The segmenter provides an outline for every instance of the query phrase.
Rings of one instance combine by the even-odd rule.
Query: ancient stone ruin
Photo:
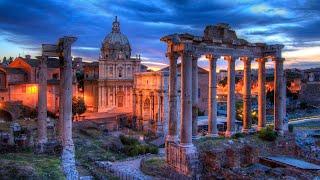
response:
[[[58,127],[58,135],[63,147],[62,156],[62,166],[67,179],[78,179],[78,174],[75,165],[74,148],[74,144],[72,138],[72,66],[71,45],[75,42],[77,38],[73,37],[69,37],[65,36],[67,37],[60,38],[57,44],[42,44],[42,55],[39,59],[41,63],[39,69],[39,89],[38,93],[39,97],[38,106],[38,141],[37,141],[40,151],[42,151],[48,141],[47,136],[47,87],[47,59],[50,57],[59,57],[60,62],[62,71],[61,75],[60,86],[60,107]]]
[[[258,78],[259,85],[258,102],[258,131],[266,125],[265,63],[269,60],[273,60],[275,67],[275,76],[274,85],[275,89],[274,102],[274,129],[278,134],[282,135],[285,129],[286,124],[285,119],[285,80],[283,68],[283,63],[284,59],[281,56],[281,51],[284,46],[278,44],[272,45],[268,45],[264,43],[251,43],[243,39],[238,38],[235,31],[230,28],[228,24],[209,25],[205,28],[203,36],[197,36],[185,33],[183,34],[173,34],[162,37],[161,41],[167,43],[167,50],[166,55],[169,59],[170,63],[169,104],[169,130],[166,139],[166,157],[167,163],[177,171],[188,176],[193,176],[197,173],[198,157],[197,150],[192,142],[193,136],[196,138],[197,116],[197,89],[198,73],[194,71],[197,66],[197,60],[201,55],[205,55],[209,62],[209,96],[208,100],[209,108],[209,114],[208,123],[209,127],[208,136],[218,136],[217,123],[217,110],[216,89],[217,85],[216,74],[216,60],[222,57],[228,62],[228,78],[227,82],[228,86],[227,109],[227,129],[224,136],[231,137],[235,132],[236,107],[235,102],[235,63],[239,58],[244,64],[244,101],[243,127],[242,132],[247,133],[252,130],[250,114],[251,110],[251,62],[255,60],[259,63]],[[181,56],[181,112],[180,131],[179,136],[177,130],[178,128],[176,111],[177,107],[177,71],[177,58]]]

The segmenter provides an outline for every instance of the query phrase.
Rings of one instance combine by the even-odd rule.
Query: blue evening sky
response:
[[[221,22],[229,23],[237,32],[238,36],[252,42],[280,43],[285,45],[283,55],[286,59],[286,68],[306,68],[320,66],[320,0],[216,0],[157,0],[151,1],[141,0],[34,0],[0,0],[0,58],[4,57],[30,54],[34,56],[40,54],[41,43],[55,43],[60,36],[71,35],[78,37],[78,41],[73,46],[73,56],[79,56],[92,61],[97,60],[102,40],[111,30],[111,26],[114,16],[118,16],[121,24],[121,30],[129,39],[133,51],[131,55],[141,54],[144,64],[156,68],[168,63],[165,54],[166,45],[159,40],[162,36],[173,33],[180,33],[187,32],[202,36],[204,27],[209,24],[213,24]],[[202,57],[199,65],[206,67],[207,63]],[[224,68],[226,63],[220,60],[219,67]],[[236,67],[241,68],[240,60]]]

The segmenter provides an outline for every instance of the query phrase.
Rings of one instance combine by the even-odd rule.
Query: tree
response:
[[[4,55],[2,62],[2,63],[7,61],[7,59]]]
[[[9,64],[14,60],[13,57],[10,56],[9,60]]]
[[[72,113],[73,117],[76,117],[82,114],[86,111],[86,106],[83,98],[81,97],[73,97],[72,100]]]
[[[77,71],[76,73],[76,77],[78,84],[78,88],[82,89],[83,91],[84,87],[84,75],[83,71]]]

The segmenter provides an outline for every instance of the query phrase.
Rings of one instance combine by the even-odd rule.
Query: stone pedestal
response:
[[[168,143],[167,146],[166,151],[166,159],[169,166],[179,173],[180,173],[191,178],[196,178],[199,170],[199,166],[198,153],[196,147],[192,145],[190,146],[183,146],[179,144],[173,143]]]

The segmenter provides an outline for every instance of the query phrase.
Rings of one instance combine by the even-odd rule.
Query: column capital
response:
[[[244,57],[240,57],[240,60],[244,62],[245,63],[250,62],[250,63],[255,59],[252,57],[242,56]]]
[[[285,60],[285,58],[274,57],[273,59],[272,57],[272,61],[279,62],[284,62]]]
[[[224,58],[224,60],[229,61],[236,61],[236,59],[240,58],[237,56],[232,56],[228,55],[230,56],[223,56]]]
[[[171,58],[178,59],[179,55],[179,53],[173,52],[167,52],[166,55],[166,57]]]
[[[206,59],[210,60],[208,61],[212,60],[217,60],[218,58],[218,56],[214,56],[213,54],[207,54],[205,55]]]
[[[258,58],[257,57],[256,62],[260,63],[264,63],[267,62],[267,58]]]

